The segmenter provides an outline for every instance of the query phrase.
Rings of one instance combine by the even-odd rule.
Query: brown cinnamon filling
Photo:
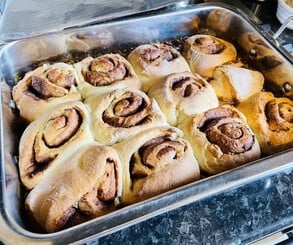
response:
[[[169,62],[179,57],[177,50],[170,46],[164,45],[158,45],[154,44],[149,48],[148,48],[141,54],[141,58],[146,61],[152,62],[157,59],[167,60]]]
[[[57,155],[57,154],[50,156],[51,155],[46,156],[42,156],[42,159],[38,159],[41,161],[36,161],[36,157],[35,152],[33,158],[32,156],[31,164],[27,169],[28,174],[26,175],[30,178],[32,178],[42,172],[49,167],[52,162],[56,159]]]
[[[102,117],[105,122],[114,127],[122,127],[127,128],[142,124],[148,121],[149,115],[149,110],[150,108],[146,100],[138,94],[130,92],[126,92],[119,98],[115,99],[108,108],[108,109],[104,111]]]
[[[98,187],[97,196],[99,200],[105,202],[114,201],[114,200],[117,195],[117,183],[116,177],[117,179],[116,173],[115,164],[113,160],[109,159],[107,159],[106,169],[104,174]]]
[[[207,111],[201,122],[199,124],[199,129],[206,134],[207,139],[212,143],[218,145],[222,151],[227,154],[237,154],[242,153],[251,149],[255,141],[254,137],[249,130],[238,117],[238,113],[229,108],[223,108],[217,108]]]
[[[74,76],[71,72],[71,71],[53,68],[48,70],[47,69],[47,74],[45,77],[41,76],[34,75],[29,79],[31,79],[30,84],[28,87],[28,91],[24,92],[26,93],[40,99],[48,99],[52,97],[61,97],[67,95],[71,87],[76,85],[76,80]]]
[[[199,124],[198,129],[199,127],[200,131],[204,132],[212,121],[215,120],[223,118],[232,117],[230,118],[237,117],[238,117],[238,115],[235,111],[228,108],[214,108],[216,109],[212,109],[206,112],[205,115],[202,120]]]
[[[210,122],[205,131],[207,139],[212,143],[217,145],[220,147],[221,151],[227,154],[238,154],[243,153],[251,149],[254,143],[254,137],[249,130],[239,119],[235,118],[224,118],[220,119],[217,119]]]
[[[89,67],[89,71],[83,71],[83,75],[84,75],[86,81],[94,86],[106,86],[111,84],[117,81],[120,81],[126,78],[129,74],[128,70],[123,62],[118,59],[119,58],[113,57],[113,58],[106,56],[102,56],[97,58],[96,58],[91,62]]]
[[[139,148],[139,152],[132,155],[130,162],[129,170],[131,174],[131,178],[134,179],[143,178],[148,176],[154,171],[156,171],[165,166],[172,163],[173,160],[178,159],[183,156],[183,155],[186,150],[186,146],[181,142],[174,140],[169,139],[171,138],[165,137],[158,137],[149,141]]]
[[[36,175],[40,172],[47,168],[58,155],[55,149],[59,148],[61,146],[70,140],[77,132],[80,126],[81,122],[81,116],[77,110],[73,109],[67,109],[63,114],[59,116],[48,121],[46,126],[43,131],[38,134],[34,142],[33,148],[33,152],[31,162],[32,163],[28,168],[28,174],[31,178]]]
[[[79,128],[82,120],[82,117],[76,109],[66,109],[63,114],[55,118],[51,118],[47,123],[43,131],[43,139],[45,143],[49,148],[52,147],[59,147],[65,143],[71,138],[75,135]]]
[[[100,170],[105,172],[102,177],[98,181],[95,187],[90,191],[84,194],[78,202],[78,212],[88,216],[95,217],[104,212],[106,209],[111,207],[117,195],[117,188],[118,188],[116,167],[115,161],[111,159],[107,159],[106,165],[104,170]]]
[[[197,45],[200,50],[200,51],[206,54],[218,54],[222,52],[225,48],[225,47],[222,43],[215,39],[211,38],[204,37],[200,37],[196,39],[195,38],[194,45]]]
[[[174,80],[172,86],[172,90],[173,90],[181,96],[184,97],[188,97],[203,89],[205,87],[204,83],[200,80],[197,80],[191,77],[185,76],[187,77],[181,77]]]
[[[118,186],[117,179],[116,165],[114,160],[108,158],[106,164],[105,171],[102,177],[98,181],[96,186],[90,191],[84,194],[76,204],[68,209],[73,211],[71,212],[66,211],[60,221],[61,228],[67,228],[86,221],[99,216],[114,209],[114,201],[117,195],[117,190]]]
[[[52,83],[57,85],[57,86],[65,88],[68,90],[73,86],[76,86],[77,84],[76,80],[74,76],[71,71],[62,69],[64,70],[53,68],[48,71],[47,76],[48,80]]]
[[[288,131],[293,125],[293,105],[285,102],[279,103],[278,104],[276,100],[271,100],[266,104],[265,109],[265,114],[267,118],[269,129],[273,131]]]

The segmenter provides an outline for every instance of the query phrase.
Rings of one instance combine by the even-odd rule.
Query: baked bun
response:
[[[189,66],[186,61],[180,53],[173,47],[165,44],[159,43],[152,44],[147,44],[141,45],[137,47],[129,54],[128,59],[132,65],[142,83],[142,90],[147,93],[152,84],[154,84],[163,79],[168,75],[175,72],[179,72],[190,71]]]
[[[77,89],[78,79],[76,72],[71,65],[63,63],[56,63],[52,64],[45,64],[25,74],[24,78],[17,83],[12,92],[15,103],[20,112],[20,116],[30,122],[34,120],[44,112],[62,103],[70,101],[76,101],[81,99],[81,96]]]
[[[259,145],[255,136],[247,124],[244,115],[235,108],[229,105],[224,105],[217,108],[211,109],[203,113],[192,116],[179,125],[179,128],[183,130],[186,138],[191,143],[196,157],[202,170],[209,174],[216,174],[231,169],[259,158],[261,153]]]
[[[233,14],[224,9],[214,9],[216,10],[212,10],[208,15],[206,20],[206,24],[208,28],[216,31],[221,33],[225,33],[231,30],[232,25],[234,21],[236,21]]]
[[[118,153],[121,159],[123,167],[123,183],[122,202],[126,204],[134,203],[146,199],[177,187],[199,179],[200,176],[198,164],[194,157],[192,149],[189,143],[182,138],[182,132],[175,128],[168,126],[164,127],[158,127],[145,130],[114,146]]]
[[[35,64],[42,61],[47,60],[53,57],[57,57],[64,54],[68,53],[68,48],[66,42],[66,35],[60,32],[55,34],[51,33],[50,35],[34,35],[34,38],[22,38],[21,41],[13,43],[13,47],[9,53],[16,57],[17,55],[17,59],[13,59],[11,60],[15,70],[21,69],[29,64]]]
[[[218,66],[223,64],[227,62],[235,60],[237,57],[237,53],[235,47],[229,42],[211,35],[198,34],[190,37],[185,41],[183,52],[183,55],[188,62],[190,66],[193,73],[197,73],[205,77],[212,77],[214,69]]]
[[[223,65],[216,68],[214,72],[213,79],[210,83],[214,89],[219,100],[223,103],[236,104],[243,101],[247,99],[254,94],[259,92],[263,89],[264,79],[263,75],[257,71],[245,68],[231,65]]]
[[[74,65],[78,73],[80,81],[79,88],[82,94],[82,97],[85,98],[91,95],[96,94],[101,94],[106,93],[118,88],[125,87],[130,87],[138,89],[142,88],[141,87],[141,83],[138,78],[134,70],[129,62],[123,57],[119,54],[107,54],[94,58],[88,57],[79,62]]]
[[[265,43],[257,34],[250,32],[244,34],[239,37],[238,42],[240,46],[244,51],[247,55],[253,66],[263,74],[266,80],[266,84],[265,85],[266,89],[272,91],[276,95],[289,97],[293,100],[293,68],[291,64],[278,56],[276,54],[272,49],[268,47]]]
[[[282,151],[293,147],[293,101],[285,97],[281,97],[277,98],[270,92],[261,92],[254,95],[250,99],[239,104],[237,108],[246,115],[248,123],[254,132],[259,142],[263,154],[270,154]]]
[[[214,90],[207,81],[198,74],[194,74],[190,72],[184,72],[180,73],[174,73],[169,75],[163,80],[153,85],[150,89],[148,95],[156,99],[161,109],[167,117],[168,121],[171,125],[175,126],[181,121],[185,119],[186,117],[196,113],[200,113],[207,110],[218,106],[218,100]]]
[[[150,99],[145,93],[139,90],[127,88],[115,90],[103,96],[99,96],[95,95],[87,98],[85,102],[91,112],[92,118],[92,130],[95,140],[104,144],[111,145],[139,132],[140,131],[152,127],[167,124],[166,118],[162,112],[154,99]]]
[[[37,185],[37,184],[55,163],[57,156],[68,147],[73,151],[77,147],[87,142],[92,139],[89,122],[90,123],[88,111],[86,109],[85,105],[80,102],[68,102],[58,106],[47,112],[30,124],[25,130],[21,137],[19,145],[19,165],[20,177],[23,184],[27,189],[31,189]]]
[[[90,52],[95,49],[102,47],[105,49],[111,47],[114,43],[114,39],[113,34],[109,31],[106,30],[104,31],[93,32],[91,29],[91,31],[85,32],[81,32],[70,34],[67,35],[66,39],[66,43],[68,47],[68,51],[71,52],[77,52],[86,53]]]
[[[47,232],[55,232],[72,225],[78,224],[87,220],[97,217],[114,210],[118,203],[118,199],[121,194],[122,178],[121,165],[120,160],[116,152],[113,148],[99,145],[94,143],[80,147],[76,152],[71,149],[66,150],[56,158],[56,165],[28,195],[25,201],[25,207],[33,221],[35,221]]]

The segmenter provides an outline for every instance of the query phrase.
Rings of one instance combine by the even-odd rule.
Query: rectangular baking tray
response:
[[[61,61],[78,60],[90,54],[94,55],[109,52],[123,52],[144,43],[158,42],[179,40],[183,37],[189,36],[195,33],[195,27],[198,16],[205,18],[210,11],[218,9],[227,12],[233,17],[232,28],[227,27],[224,32],[213,30],[217,35],[233,42],[241,34],[248,31],[256,33],[275,51],[278,56],[288,62],[293,62],[283,56],[274,45],[262,32],[258,27],[247,18],[245,14],[238,9],[231,6],[219,3],[215,4],[209,4],[189,5],[183,8],[171,7],[151,12],[80,28],[73,28],[54,33],[46,34],[9,43],[2,47],[0,54],[1,102],[1,151],[0,230],[0,239],[12,244],[16,244],[24,242],[64,244],[83,241],[104,236],[157,215],[220,193],[228,191],[238,186],[245,185],[262,178],[278,173],[289,171],[293,168],[293,149],[276,154],[214,176],[202,178],[201,180],[170,191],[152,198],[120,209],[111,213],[65,230],[50,234],[41,234],[30,231],[24,223],[20,200],[20,185],[17,162],[18,128],[18,120],[13,110],[13,104],[10,96],[11,88],[20,75],[44,61]],[[86,45],[75,45],[80,44],[81,39]],[[64,47],[64,40],[68,41]],[[31,49],[32,45],[36,48]]]

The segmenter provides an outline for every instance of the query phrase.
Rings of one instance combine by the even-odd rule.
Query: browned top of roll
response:
[[[225,48],[224,44],[222,43],[218,40],[208,36],[202,36],[200,37],[195,39],[194,41],[194,45],[196,45],[201,52],[208,54],[217,54],[222,52]]]
[[[249,129],[238,116],[237,112],[231,109],[227,108],[217,108],[208,111],[202,121],[201,124],[200,130],[206,133],[206,137],[210,142],[218,145],[224,153],[239,154],[248,151],[254,145],[255,139],[251,133]]]
[[[269,126],[270,130],[274,131],[278,131],[282,130],[285,131],[289,131],[290,129],[290,124],[292,128],[293,120],[293,107],[292,103],[289,103],[285,101],[280,102],[282,103],[276,103],[278,102],[274,99],[269,101],[268,101],[265,106],[265,112]]]
[[[202,90],[202,88],[206,87],[206,85],[203,81],[203,79],[195,76],[192,76],[188,74],[184,74],[181,76],[177,77],[177,78],[172,80],[171,87],[172,85],[172,90],[178,94],[182,97],[187,97],[191,96],[197,92],[198,91]]]
[[[151,47],[146,48],[142,54],[141,53],[141,58],[147,62],[151,63],[155,60],[160,58],[168,61],[171,61],[177,58],[178,58],[179,54],[177,50],[170,46],[162,44],[158,45],[159,44],[153,44],[149,46]]]
[[[184,153],[186,149],[186,145],[179,141],[173,140],[167,137],[159,137],[152,139],[141,146],[138,152],[141,162],[146,168],[150,170],[155,169],[157,171],[161,169],[166,165],[173,161],[171,159],[179,159]],[[135,164],[135,155],[132,156],[134,157],[131,161],[130,169],[132,178],[138,178],[145,177],[151,173],[151,171],[144,171],[143,172],[144,168],[136,168]]]
[[[87,71],[82,71],[84,77],[86,81],[94,86],[105,86],[111,84],[116,81],[122,80],[126,77],[131,75],[122,60],[116,55],[103,55],[92,60],[89,66],[89,70]]]
[[[47,99],[51,97],[61,97],[67,94],[72,85],[76,86],[77,82],[74,76],[71,71],[64,69],[58,69],[53,67],[49,68],[45,76],[41,75],[32,75],[30,79],[30,85],[25,93],[29,95],[43,99]]]
[[[123,127],[127,128],[141,124],[147,119],[152,109],[151,104],[146,101],[144,97],[139,94],[132,91],[127,91],[119,97],[114,99],[109,107],[104,111],[103,116],[103,120],[107,123],[115,127]]]

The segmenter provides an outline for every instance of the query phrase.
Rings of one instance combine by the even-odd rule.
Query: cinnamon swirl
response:
[[[200,178],[198,163],[194,157],[192,149],[189,143],[182,138],[182,132],[175,128],[168,126],[164,126],[145,130],[118,144],[114,145],[121,159],[123,167],[123,185],[122,202],[127,204],[137,202],[159,194],[177,187],[199,179]]]
[[[63,63],[54,63],[53,65],[45,64],[32,71],[28,72],[21,81],[19,81],[13,89],[12,94],[17,107],[21,113],[19,115],[30,122],[34,120],[44,112],[62,103],[70,101],[76,101],[81,99],[81,96],[77,89],[78,79],[76,72],[71,65]]]
[[[190,71],[189,66],[186,61],[180,53],[176,49],[171,46],[160,43],[154,44],[147,44],[141,45],[137,47],[129,54],[128,59],[134,68],[139,78],[142,82],[142,90],[147,93],[152,84],[154,84],[163,79],[168,75],[175,72],[179,72]]]
[[[95,143],[80,147],[76,152],[69,148],[56,158],[56,163],[59,167],[48,173],[34,189],[30,192],[25,201],[25,207],[33,221],[36,221],[46,232],[56,232],[66,227],[74,225],[102,215],[111,211],[115,210],[119,200],[118,199],[121,194],[122,180],[121,163],[116,151],[113,148],[99,145]]]
[[[218,66],[223,64],[227,62],[235,60],[237,57],[237,53],[235,47],[229,42],[214,36],[208,35],[198,34],[190,37],[186,40],[184,46],[183,55],[189,63],[192,72],[197,73],[205,77],[212,77],[214,69]]]
[[[202,170],[210,174],[214,174],[228,170],[257,159],[260,157],[260,148],[257,140],[253,133],[247,124],[244,115],[234,107],[228,105],[224,105],[217,108],[211,109],[203,113],[192,116],[179,125],[179,128],[183,130],[188,141],[190,141],[200,166]]]
[[[282,151],[293,147],[293,101],[288,98],[284,97],[276,97],[270,92],[261,92],[254,95],[250,99],[239,104],[237,108],[247,116],[248,123],[254,132],[259,142],[263,154],[270,154]]]
[[[95,58],[91,57],[87,57],[75,65],[79,76],[80,82],[79,88],[81,91],[83,99],[94,94],[100,94],[108,92],[118,88],[125,87],[125,86],[134,88],[139,89],[141,88],[141,83],[138,78],[134,70],[129,62],[125,58],[118,54],[106,54]]]
[[[19,165],[20,177],[23,184],[27,189],[32,189],[55,164],[55,161],[58,155],[68,147],[73,151],[77,147],[93,139],[92,138],[90,130],[88,110],[87,112],[85,105],[80,102],[69,102],[58,106],[49,111],[31,123],[25,130],[21,137],[19,145]]]
[[[160,125],[167,124],[166,118],[160,109],[155,100],[151,99],[143,92],[135,89],[125,88],[115,90],[101,97],[97,95],[89,97],[85,100],[85,104],[89,107],[92,117],[92,131],[95,139],[104,144],[110,145],[122,140],[144,129]]]
[[[218,106],[218,100],[214,90],[206,80],[199,75],[188,72],[181,73],[175,73],[171,74],[161,81],[153,85],[150,89],[148,95],[156,99],[161,109],[167,117],[168,121],[171,125],[175,126],[181,121],[185,119],[186,117],[196,113],[200,113],[207,110]]]

